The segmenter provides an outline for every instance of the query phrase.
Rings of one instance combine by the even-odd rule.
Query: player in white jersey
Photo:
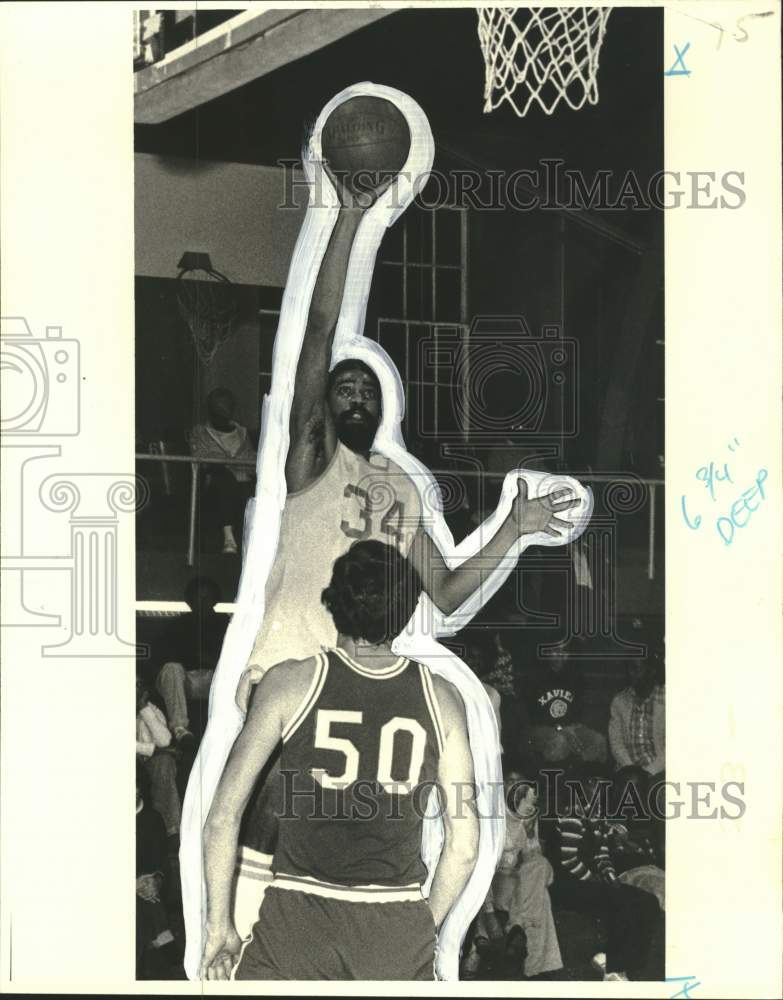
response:
[[[564,491],[529,500],[523,479],[506,520],[477,554],[452,571],[426,529],[417,489],[403,470],[371,450],[383,408],[376,374],[362,361],[344,360],[330,372],[333,339],[341,307],[350,252],[366,203],[361,207],[352,193],[331,177],[342,203],[315,285],[296,373],[290,420],[290,440],[285,469],[288,497],[283,513],[275,565],[266,586],[264,620],[236,698],[241,708],[246,709],[250,687],[276,662],[310,656],[315,648],[334,645],[336,632],[318,599],[329,580],[333,563],[355,540],[372,538],[395,545],[413,563],[433,604],[446,614],[456,611],[497,567],[522,534],[544,532],[557,538],[570,524],[556,515],[579,504]],[[256,917],[266,884],[275,844],[277,796],[273,774],[250,803],[240,837],[240,868],[233,915],[240,935]]]
[[[268,606],[249,662],[262,671],[282,659],[307,655],[336,638],[333,622],[319,599],[334,562],[355,541],[377,540],[395,546],[402,555],[407,555],[421,523],[421,500],[410,478],[394,463],[378,453],[357,453],[338,438],[330,461],[322,473],[310,484],[288,495],[282,520],[275,562],[266,587]],[[374,374],[360,362],[349,361],[337,366],[329,378],[337,393],[354,392],[353,381],[360,376],[366,384],[361,391],[378,399],[378,389]]]

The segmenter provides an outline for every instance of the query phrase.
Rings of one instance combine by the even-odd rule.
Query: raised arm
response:
[[[480,551],[453,570],[449,569],[439,549],[424,529],[420,529],[411,547],[410,558],[422,579],[425,590],[435,605],[446,615],[453,613],[471,596],[502,562],[511,548],[521,535],[543,532],[553,537],[561,537],[560,532],[570,527],[570,522],[555,516],[576,506],[580,503],[579,498],[570,498],[569,490],[560,490],[539,498],[528,499],[527,483],[520,476],[517,495],[508,515],[493,536]]]
[[[340,182],[324,161],[324,167],[340,199],[341,205],[313,290],[304,339],[296,371],[290,423],[290,441],[285,471],[288,491],[293,492],[305,488],[319,475],[334,453],[337,439],[326,398],[333,341],[342,303],[351,248],[364,211],[373,205],[394,181],[391,177],[374,190],[355,193]]]
[[[333,339],[342,301],[350,253],[362,214],[362,209],[344,205],[340,210],[313,290],[305,333],[296,372],[290,422],[290,442],[285,470],[288,492],[294,492],[307,486],[318,476],[334,453],[336,437],[326,400]]]
[[[441,798],[441,809],[444,826],[444,842],[431,887],[429,902],[436,927],[440,927],[469,879],[476,862],[479,833],[472,755],[470,749],[464,707],[458,694],[451,684],[436,676],[434,684],[444,726],[444,748],[439,761],[438,782]]]
[[[288,661],[271,668],[259,683],[244,726],[235,743],[222,775],[204,829],[204,854],[207,902],[206,941],[200,971],[201,979],[228,979],[241,945],[230,915],[230,904],[240,822],[258,776],[280,739],[284,727],[293,715],[306,693],[316,662],[311,659],[304,661]]]

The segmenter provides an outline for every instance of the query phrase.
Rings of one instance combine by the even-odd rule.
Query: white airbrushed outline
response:
[[[503,846],[504,818],[497,791],[503,787],[495,712],[482,685],[467,666],[436,640],[460,630],[505,582],[522,551],[530,545],[560,545],[574,540],[585,529],[593,509],[592,493],[572,478],[517,469],[506,476],[497,510],[457,546],[443,518],[439,490],[430,471],[406,451],[400,429],[405,400],[400,376],[385,350],[362,335],[375,258],[385,230],[403,213],[426,181],[433,162],[434,142],[427,118],[416,102],[398,90],[363,82],[341,91],[321,110],[302,160],[310,186],[310,201],[289,268],[274,348],[271,392],[263,401],[254,517],[250,518],[235,613],[228,627],[210,693],[209,721],[191,776],[183,806],[180,858],[186,937],[185,967],[189,978],[196,979],[202,953],[206,903],[202,855],[202,831],[220,776],[244,720],[235,703],[235,694],[263,619],[265,584],[274,561],[286,492],[285,471],[294,380],[313,289],[339,210],[339,200],[321,163],[321,131],[328,116],[338,105],[355,96],[375,96],[393,102],[406,117],[412,140],[408,159],[394,184],[363,216],[352,247],[332,355],[332,365],[345,358],[360,358],[373,368],[381,384],[383,412],[373,449],[393,461],[410,476],[420,494],[429,532],[452,569],[483,548],[509,513],[517,489],[517,476],[524,475],[531,498],[568,486],[582,503],[562,515],[573,527],[561,540],[542,533],[520,537],[503,562],[455,613],[446,617],[423,595],[409,629],[393,643],[395,652],[413,657],[456,686],[464,702],[482,819],[477,862],[468,883],[440,929],[436,967],[440,979],[457,980],[461,941],[486,895]],[[422,853],[431,877],[443,843],[442,821],[434,814],[425,820]]]

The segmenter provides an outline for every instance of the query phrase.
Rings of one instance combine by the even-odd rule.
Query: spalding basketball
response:
[[[411,142],[410,131],[405,117],[393,103],[380,98],[369,96],[357,96],[342,103],[329,116],[322,130],[321,143],[323,155],[338,180],[354,193],[369,192],[400,172],[408,157]]]

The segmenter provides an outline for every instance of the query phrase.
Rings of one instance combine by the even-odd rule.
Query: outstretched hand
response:
[[[572,523],[556,515],[578,506],[580,502],[579,498],[574,498],[570,489],[559,489],[542,497],[528,498],[528,487],[524,477],[518,476],[518,492],[513,502],[512,513],[518,527],[520,535],[543,533],[559,539],[564,540],[563,532],[573,527]]]

